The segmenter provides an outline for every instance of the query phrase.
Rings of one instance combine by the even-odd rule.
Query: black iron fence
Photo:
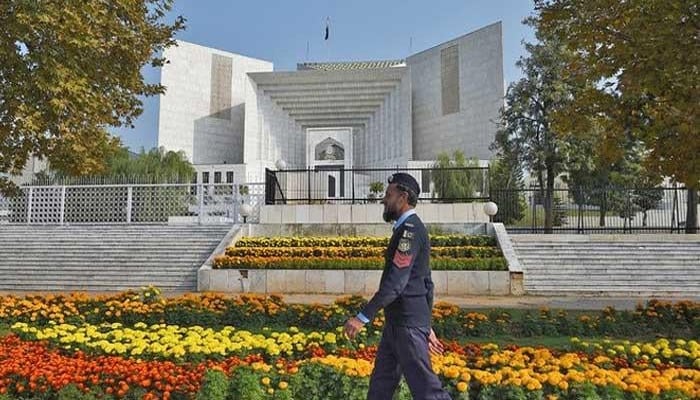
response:
[[[614,188],[580,189],[554,189],[552,201],[552,231],[562,233],[638,233],[642,232],[657,233],[685,233],[688,202],[688,191],[684,188],[640,188],[634,189]],[[491,190],[491,199],[497,203],[499,209],[493,221],[503,222],[509,232],[532,233],[545,232],[545,192],[536,188],[515,190]],[[700,228],[696,218],[695,224]]]
[[[384,168],[350,169],[334,166],[325,166],[311,169],[266,170],[265,177],[266,204],[303,204],[346,203],[350,204],[378,202],[383,197],[388,177],[395,172],[406,172],[415,177],[421,189],[420,202],[461,202],[486,201],[490,198],[489,187],[489,171],[488,167],[446,168]]]

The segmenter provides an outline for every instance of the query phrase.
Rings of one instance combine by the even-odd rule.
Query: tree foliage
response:
[[[164,147],[150,149],[147,153],[143,150],[136,157],[132,157],[126,148],[122,147],[115,155],[107,159],[106,165],[106,169],[103,175],[107,177],[122,177],[129,178],[133,177],[141,181],[147,181],[151,183],[190,183],[194,175],[195,171],[192,164],[188,161],[185,152],[166,151]]]
[[[184,28],[184,18],[178,17],[171,23],[163,22],[174,0],[152,0],[96,2],[72,0],[66,1],[7,0],[0,2],[0,112],[0,173],[20,173],[30,155],[47,159],[53,168],[69,175],[86,175],[105,171],[103,160],[118,151],[119,143],[108,132],[109,127],[130,126],[142,111],[141,97],[164,93],[163,85],[146,83],[140,71],[144,65],[161,66],[165,61],[160,55],[163,49],[174,44],[173,34]],[[0,178],[0,191],[11,186],[6,178]]]
[[[449,153],[442,153],[438,154],[437,160],[432,171],[432,179],[434,184],[434,188],[437,198],[449,201],[467,201],[475,197],[477,191],[481,191],[484,184],[483,177],[478,170],[467,168],[479,168],[478,160],[472,159],[467,159],[462,151],[456,150],[451,157]]]
[[[689,186],[697,188],[700,183],[700,140],[696,130],[700,123],[698,105],[698,85],[700,81],[698,39],[700,21],[697,2],[681,0],[616,1],[612,0],[536,0],[536,6],[540,12],[538,27],[539,31],[564,43],[574,54],[566,65],[567,76],[574,80],[599,83],[580,95],[566,108],[562,110],[560,124],[570,128],[571,123],[585,123],[591,116],[600,115],[596,122],[603,123],[609,145],[624,141],[626,135],[635,135],[642,140],[650,152],[646,162],[666,176],[672,176]]]
[[[572,54],[563,68],[567,78],[579,83],[592,83],[567,106],[555,112],[554,123],[563,132],[587,132],[581,127],[591,123],[601,124],[604,133],[599,150],[609,161],[622,157],[623,144],[631,137],[641,140],[646,150],[643,162],[647,170],[683,183],[689,188],[687,232],[694,232],[697,222],[697,191],[700,187],[700,136],[697,131],[700,124],[700,110],[698,103],[700,76],[700,52],[698,48],[698,34],[700,30],[699,3],[695,1],[675,0],[622,1],[615,0],[536,0],[538,33],[547,38],[562,42]]]
[[[500,127],[492,147],[498,154],[513,154],[533,175],[536,180],[544,198],[545,218],[545,230],[549,232],[554,224],[554,188],[555,178],[566,170],[567,152],[569,148],[566,136],[557,133],[552,123],[552,114],[568,105],[579,89],[563,79],[562,67],[568,54],[558,41],[554,40],[543,41],[538,35],[539,43],[525,43],[528,56],[520,59],[516,64],[523,70],[523,77],[509,86],[506,96],[506,106],[502,109],[500,117]],[[534,20],[527,20],[526,23],[532,24]]]
[[[495,202],[498,206],[498,212],[494,217],[494,222],[501,222],[505,224],[512,224],[522,219],[525,214],[525,210],[527,206],[523,191],[524,187],[524,173],[516,154],[509,151],[510,149],[506,147],[501,147],[499,153],[499,158],[491,162],[489,171],[491,200]]]

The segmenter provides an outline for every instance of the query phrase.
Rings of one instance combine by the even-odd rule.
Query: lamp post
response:
[[[287,164],[285,160],[281,159],[278,159],[275,164],[276,168],[279,170],[284,170],[287,168]]]
[[[490,201],[486,203],[485,202],[483,209],[484,213],[489,216],[489,223],[488,223],[484,225],[485,229],[485,234],[488,234],[489,230],[489,225],[491,225],[493,216],[498,212],[498,207],[496,203],[491,201]]]
[[[493,222],[492,221],[493,216],[497,214],[498,210],[498,208],[497,204],[491,201],[485,203],[483,209],[484,213],[489,216],[489,222]]]
[[[247,222],[247,218],[252,214],[253,210],[251,205],[247,204],[243,204],[240,206],[239,213],[240,215],[243,219],[243,223],[246,224]]]

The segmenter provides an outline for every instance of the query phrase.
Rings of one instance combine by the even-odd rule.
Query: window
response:
[[[231,120],[231,107],[232,101],[231,97],[232,79],[232,58],[215,54],[212,55],[211,74],[210,107],[210,116],[219,119]]]
[[[421,191],[422,193],[426,193],[430,192],[431,172],[431,170],[425,169],[424,168],[421,172]]]
[[[328,197],[330,198],[334,198],[336,194],[336,178],[330,175],[328,177]]]
[[[202,183],[204,184],[208,184],[209,182],[209,172],[203,172],[202,175]]]
[[[234,175],[233,171],[227,171],[226,174],[226,182],[229,183],[233,183],[234,181]]]
[[[454,45],[441,50],[441,79],[442,111],[443,115],[459,112],[460,107],[459,90],[459,55],[457,46]]]
[[[222,175],[220,171],[216,171],[215,173],[214,171],[214,183],[221,183],[221,181]]]

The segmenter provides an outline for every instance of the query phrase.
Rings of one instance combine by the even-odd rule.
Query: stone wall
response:
[[[383,205],[379,204],[326,204],[322,205],[268,205],[261,207],[260,220],[261,224],[333,224],[337,223],[344,224],[361,224],[382,222]],[[488,218],[483,212],[483,203],[469,203],[439,204],[427,203],[417,205],[416,210],[421,219],[426,223],[483,223],[488,222]]]

